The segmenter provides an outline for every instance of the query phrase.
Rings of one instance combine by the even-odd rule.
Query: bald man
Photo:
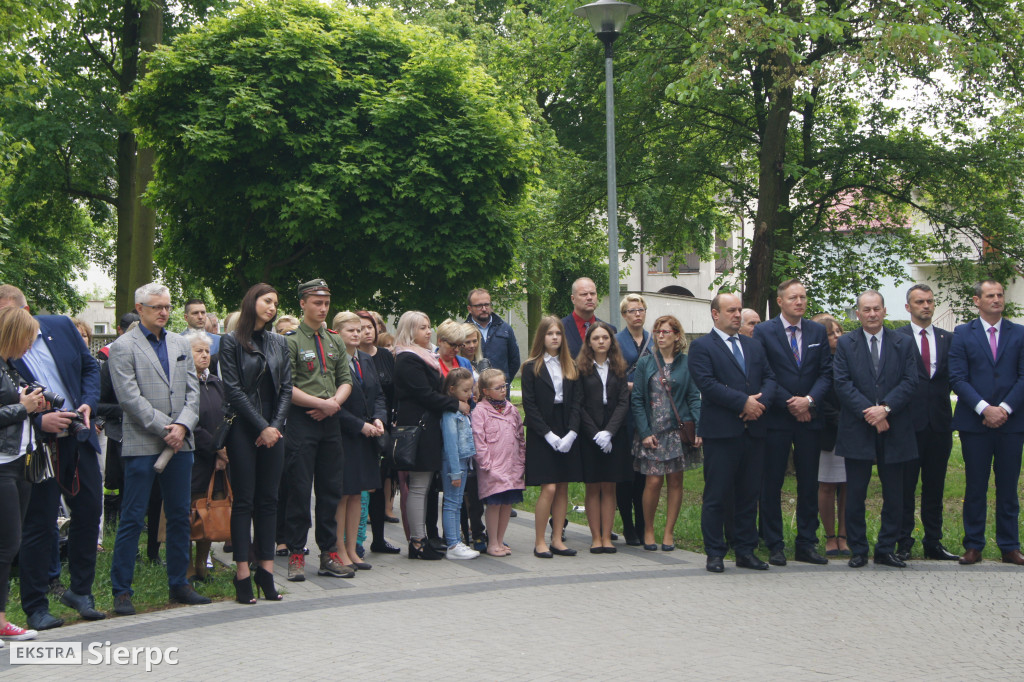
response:
[[[760,316],[755,310],[748,308],[743,308],[741,314],[741,323],[739,333],[752,338],[754,327],[761,322]]]
[[[571,355],[575,358],[582,347],[584,338],[591,325],[600,320],[594,315],[599,301],[595,283],[590,278],[582,277],[573,282],[571,290],[571,298],[573,305],[573,312],[561,320],[565,329],[565,338]]]

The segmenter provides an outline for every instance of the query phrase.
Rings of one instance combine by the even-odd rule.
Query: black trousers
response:
[[[97,452],[88,444],[80,443],[71,436],[57,439],[59,457],[55,468],[56,478],[32,485],[29,503],[22,531],[22,543],[20,555],[20,582],[22,607],[27,616],[48,609],[47,593],[49,585],[51,561],[57,538],[56,518],[61,492],[58,479],[66,490],[65,499],[70,509],[71,519],[68,537],[68,565],[70,577],[69,589],[77,595],[91,595],[95,574],[99,520],[102,507],[102,483]]]
[[[231,512],[231,543],[234,562],[249,562],[251,548],[256,559],[260,561],[274,560],[275,552],[278,496],[278,489],[284,462],[285,439],[281,439],[273,448],[257,447],[254,444],[259,435],[255,428],[237,418],[228,435],[226,446],[229,459],[233,501]],[[250,523],[253,531],[250,536]]]
[[[644,518],[642,500],[647,475],[635,471],[631,480],[616,483],[616,500],[623,526],[623,535],[628,540],[641,540],[644,530]]]
[[[796,548],[804,551],[817,547],[818,511],[817,494],[820,451],[818,444],[819,432],[799,425],[790,430],[769,430],[765,446],[763,481],[759,502],[761,533],[768,549],[773,552],[784,549],[783,526],[781,507],[781,491],[785,478],[791,447],[797,481],[797,505],[796,514],[797,534],[795,542]]]
[[[868,486],[871,478],[872,467],[876,465],[882,486],[883,503],[881,513],[881,522],[874,552],[876,555],[894,552],[900,529],[901,519],[903,512],[903,475],[905,468],[905,462],[887,464],[879,454],[877,465],[873,461],[845,458],[847,480],[846,522],[848,542],[852,555],[868,554],[869,546],[866,527],[865,504]]]
[[[439,499],[442,492],[442,485],[439,477],[439,473],[435,472],[426,496],[427,507],[425,520],[427,533],[427,537],[431,539],[438,539],[442,537],[438,530]]]
[[[704,438],[704,470],[705,485],[701,518],[701,527],[706,553],[709,557],[722,557],[728,552],[723,532],[726,507],[730,490],[734,494],[735,551],[737,555],[751,553],[757,547],[758,541],[756,518],[762,478],[764,439],[752,436],[747,432],[740,436],[732,438]]]
[[[921,517],[924,534],[923,545],[927,548],[933,548],[942,541],[943,504],[944,486],[952,444],[952,431],[937,431],[930,429],[915,432],[919,458],[905,463],[903,497],[903,510],[898,547],[908,551],[914,544],[913,532],[915,525],[914,517],[917,485],[919,477],[921,482]]]
[[[385,512],[386,502],[384,488],[385,481],[389,480],[390,468],[382,457],[380,465],[381,485],[370,493],[368,508],[369,521],[373,538],[372,545],[383,545],[386,541],[384,530],[386,521]]]
[[[22,457],[0,465],[0,539],[0,612],[5,612],[9,591],[9,581],[11,565],[20,548],[22,539],[22,525],[28,506],[31,486],[24,478],[25,459]]]
[[[311,493],[315,493],[315,540],[322,554],[337,549],[337,534],[336,513],[342,490],[344,458],[339,421],[336,415],[318,422],[306,414],[306,408],[293,406],[289,412],[285,450],[285,469],[288,482],[288,496],[285,517],[285,541],[291,554],[302,554],[312,522],[310,515]]]

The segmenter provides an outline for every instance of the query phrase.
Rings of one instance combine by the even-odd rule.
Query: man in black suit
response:
[[[832,385],[832,358],[825,326],[803,318],[807,302],[806,289],[799,280],[791,279],[779,285],[776,298],[782,314],[755,326],[753,337],[762,343],[777,382],[777,393],[765,417],[768,433],[766,444],[763,482],[759,505],[761,530],[770,554],[769,563],[778,566],[786,565],[781,504],[781,493],[791,449],[797,481],[795,561],[821,565],[829,562],[817,552],[819,434],[824,422],[817,408],[824,400]]]
[[[565,338],[569,351],[573,358],[577,356],[583,344],[583,340],[590,326],[599,319],[594,314],[599,301],[595,284],[591,279],[583,277],[573,282],[571,289],[571,298],[574,308],[572,313],[561,320],[565,330]],[[618,331],[612,325],[613,333]]]
[[[865,503],[873,464],[877,463],[883,498],[880,528],[874,551],[874,563],[902,568],[907,565],[895,555],[895,546],[899,536],[903,504],[903,477],[905,461],[917,458],[917,447],[909,404],[914,397],[918,380],[917,363],[911,339],[882,327],[886,313],[883,297],[877,291],[869,290],[857,297],[857,315],[863,329],[843,336],[838,340],[834,362],[834,387],[841,405],[835,454],[844,457],[847,476],[846,519],[849,545],[853,555],[849,562],[849,567],[858,568],[867,565],[868,542],[865,515]]]
[[[707,557],[707,571],[719,573],[724,570],[723,559],[727,549],[723,533],[724,514],[731,494],[734,506],[735,540],[734,547],[737,567],[766,570],[770,567],[753,553],[758,541],[756,522],[757,503],[760,491],[764,442],[767,430],[762,416],[770,405],[776,390],[775,379],[762,346],[758,341],[739,334],[742,304],[738,296],[724,293],[716,295],[710,306],[715,329],[692,343],[687,366],[702,395],[702,407],[697,432],[703,439],[705,460],[704,469],[705,483],[701,520],[701,526]]]
[[[948,551],[942,544],[943,497],[945,480],[952,444],[952,413],[948,365],[948,357],[953,334],[931,324],[935,306],[933,291],[927,284],[916,284],[908,290],[905,308],[911,314],[911,323],[896,330],[909,336],[915,341],[919,382],[910,407],[916,438],[919,458],[905,463],[903,515],[896,554],[903,561],[909,560],[913,539],[916,488],[919,475],[921,482],[921,518],[924,529],[923,550],[925,557],[940,560],[958,560],[959,556]]]

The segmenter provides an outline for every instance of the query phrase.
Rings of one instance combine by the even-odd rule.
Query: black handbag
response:
[[[399,471],[409,471],[416,465],[418,447],[425,425],[421,419],[418,424],[411,426],[394,426],[391,433],[391,445],[388,454],[392,468]]]
[[[219,451],[225,447],[228,435],[236,417],[235,411],[229,411],[229,414],[225,414],[217,430],[213,435],[213,451]]]

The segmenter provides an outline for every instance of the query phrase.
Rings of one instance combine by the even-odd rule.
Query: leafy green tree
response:
[[[251,2],[180,37],[172,47],[157,50],[150,71],[127,101],[127,110],[139,126],[140,140],[156,149],[159,163],[149,194],[164,219],[157,260],[172,275],[208,285],[222,301],[236,300],[252,282],[268,281],[289,292],[296,283],[316,276],[326,277],[339,304],[357,303],[390,312],[417,307],[434,315],[463,308],[466,288],[510,269],[518,234],[512,215],[523,190],[534,155],[526,121],[517,105],[503,102],[493,81],[476,63],[471,46],[403,22],[390,11],[357,9],[302,0],[291,2]]]

